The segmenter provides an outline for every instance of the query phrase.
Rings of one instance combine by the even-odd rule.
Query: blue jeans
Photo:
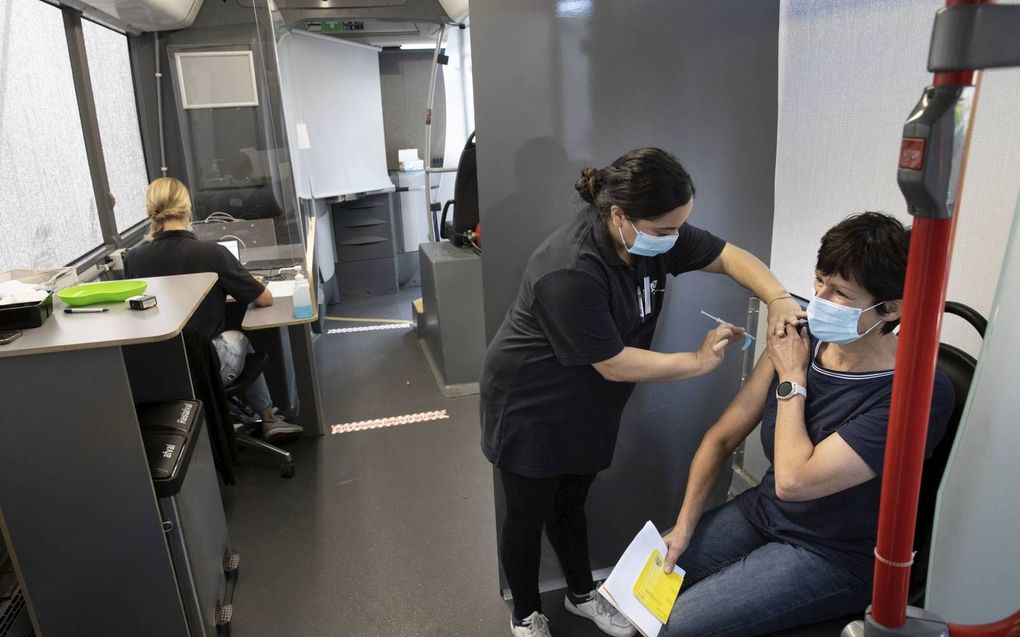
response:
[[[834,618],[864,610],[870,601],[871,585],[821,556],[799,547],[770,539],[758,531],[741,513],[736,503],[732,501],[705,514],[697,526],[688,547],[676,562],[687,571],[683,587],[660,637],[700,637],[719,636],[750,637]]]
[[[238,377],[244,367],[247,354],[254,353],[253,347],[241,331],[226,331],[212,339],[221,364],[220,374],[224,384],[228,384]],[[260,374],[244,393],[249,405],[260,415],[274,407],[264,375]]]

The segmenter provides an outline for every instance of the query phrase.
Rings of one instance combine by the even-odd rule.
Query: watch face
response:
[[[778,386],[776,391],[777,396],[785,398],[791,395],[794,391],[793,387],[793,383],[789,381],[782,381]]]

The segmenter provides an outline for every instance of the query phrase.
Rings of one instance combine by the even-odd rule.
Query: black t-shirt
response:
[[[128,251],[125,256],[124,269],[126,278],[165,276],[208,272],[217,274],[219,279],[186,325],[212,338],[225,331],[225,307],[227,294],[246,307],[264,291],[264,286],[253,278],[228,249],[214,242],[199,241],[191,231],[178,230],[159,233],[152,241]]]
[[[817,361],[818,343],[813,339],[815,355],[808,372],[805,414],[807,433],[815,446],[830,435],[838,434],[878,476],[867,482],[825,497],[801,502],[782,501],[776,496],[774,469],[771,465],[759,485],[737,497],[738,505],[745,516],[767,536],[804,548],[823,556],[866,581],[870,581],[874,561],[881,483],[893,381],[892,371],[867,373],[836,372],[823,368]],[[929,456],[944,434],[946,425],[954,406],[954,393],[951,383],[943,373],[937,372],[934,385],[925,456]],[[777,406],[776,390],[779,380],[774,378],[767,397],[761,425],[761,439],[766,457],[773,463]]]
[[[487,351],[480,384],[483,454],[498,467],[528,477],[593,473],[610,466],[622,412],[635,384],[606,381],[591,365],[619,354],[625,346],[649,348],[665,293],[666,276],[704,268],[719,256],[726,242],[689,224],[682,225],[676,245],[668,253],[654,257],[635,257],[633,269],[621,259],[593,210],[587,209],[549,236],[530,258],[517,297]],[[647,276],[650,305],[642,314],[639,304]]]

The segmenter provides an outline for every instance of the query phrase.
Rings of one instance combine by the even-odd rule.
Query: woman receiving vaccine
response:
[[[752,637],[863,611],[870,601],[881,484],[901,309],[910,233],[892,216],[870,212],[847,218],[825,233],[819,250],[806,330],[787,326],[784,333],[769,335],[767,350],[735,398],[706,434],[693,459],[683,503],[675,526],[664,538],[668,546],[667,571],[677,564],[687,571],[682,589],[660,637]],[[759,484],[722,506],[703,514],[707,500],[730,454],[760,423],[763,451],[771,464]],[[926,456],[938,444],[954,405],[953,387],[942,373],[935,375]]]
[[[569,588],[563,604],[569,612],[591,619],[605,634],[631,636],[636,630],[594,591],[588,552],[585,499],[598,472],[610,466],[624,407],[637,382],[675,382],[709,373],[720,365],[727,345],[743,338],[743,330],[726,323],[709,332],[698,352],[659,353],[649,350],[662,307],[663,293],[670,277],[694,270],[726,274],[768,303],[770,330],[776,331],[804,316],[799,307],[763,263],[748,252],[688,223],[695,204],[693,180],[673,155],[654,147],[629,152],[604,169],[587,168],[574,186],[587,205],[576,217],[551,235],[531,256],[517,297],[487,352],[481,382],[482,449],[499,472],[507,506],[499,555],[514,599],[510,631],[517,637],[543,637],[552,634],[541,608],[538,584],[542,528],[546,531],[559,559]]]

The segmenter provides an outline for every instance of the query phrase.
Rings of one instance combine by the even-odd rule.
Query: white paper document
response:
[[[657,637],[663,624],[635,595],[634,588],[653,551],[657,551],[663,556],[667,555],[668,549],[660,534],[649,520],[626,549],[610,575],[598,590],[646,637]],[[677,566],[674,571],[684,576],[684,570]]]
[[[293,297],[295,286],[295,280],[285,280],[283,281],[271,281],[267,283],[267,286],[274,297]]]

